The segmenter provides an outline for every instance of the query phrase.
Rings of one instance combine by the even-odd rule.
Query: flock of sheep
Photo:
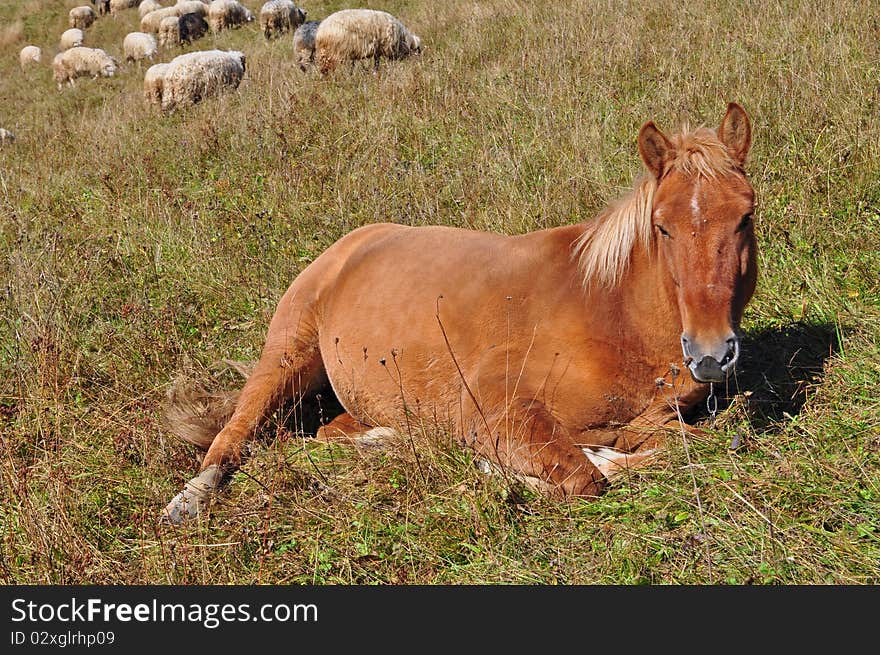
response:
[[[255,21],[253,13],[238,0],[178,0],[173,6],[163,6],[156,0],[90,0],[97,10],[87,5],[75,7],[69,11],[69,28],[60,36],[58,53],[52,61],[53,76],[60,91],[65,83],[72,86],[77,77],[113,77],[120,62],[103,49],[84,46],[85,32],[101,15],[112,15],[137,7],[140,19],[140,31],[127,34],[122,44],[126,62],[152,61],[161,49],[194,42],[210,32],[215,33]],[[266,39],[273,39],[293,30],[294,61],[304,72],[315,63],[324,76],[346,61],[371,60],[377,68],[381,58],[400,59],[421,51],[421,41],[390,13],[369,9],[348,9],[335,12],[321,21],[306,21],[307,13],[291,0],[267,0],[259,12],[259,25]],[[143,90],[147,101],[167,111],[192,104],[226,89],[237,88],[245,73],[246,57],[241,51],[197,50],[176,57],[169,62],[152,65],[145,72]],[[41,61],[41,48],[28,44],[20,51],[20,64],[23,69]]]

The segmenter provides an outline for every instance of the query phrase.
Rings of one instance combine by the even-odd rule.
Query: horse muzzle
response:
[[[718,342],[707,347],[684,332],[681,336],[682,351],[685,363],[695,381],[703,383],[712,383],[723,382],[734,368],[739,357],[740,349],[740,343],[738,337],[731,335],[722,342]]]

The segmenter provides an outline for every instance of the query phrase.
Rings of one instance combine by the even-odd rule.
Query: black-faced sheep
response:
[[[109,7],[111,15],[115,15],[124,10],[137,6],[139,0],[110,0]]]
[[[97,48],[91,48],[79,46],[67,50],[56,55],[52,63],[54,77],[60,91],[63,83],[67,82],[70,86],[74,86],[74,79],[83,76],[90,76],[95,79],[100,76],[111,77],[116,73],[117,61],[104,50]]]
[[[123,48],[126,62],[139,61],[143,59],[152,59],[157,53],[157,43],[155,37],[151,34],[140,32],[131,32],[124,37]]]
[[[161,47],[166,48],[178,46],[180,41],[179,16],[167,16],[160,22],[158,33],[158,42]]]
[[[83,45],[84,37],[84,31],[78,28],[71,28],[63,32],[59,40],[59,51],[63,51],[75,47]]]
[[[259,16],[260,28],[267,40],[276,37],[301,25],[306,20],[306,12],[296,6],[292,0],[270,0],[262,6]]]
[[[178,56],[170,62],[164,74],[161,106],[164,111],[172,111],[178,108],[196,103],[207,97],[215,95],[224,90],[235,89],[239,86],[246,69],[245,55],[238,51],[209,50],[193,52]]]
[[[217,33],[225,29],[239,27],[243,24],[255,20],[251,11],[237,0],[215,0],[208,6],[207,19],[212,32]]]
[[[38,46],[32,45],[26,45],[20,52],[20,65],[22,69],[26,68],[28,65],[38,63],[41,61],[42,51]]]
[[[195,13],[186,13],[181,16],[179,20],[179,31],[181,43],[190,43],[195,40],[202,38],[207,32],[209,28],[208,24],[202,15]]]
[[[315,55],[322,75],[333,71],[341,62],[374,59],[374,69],[378,68],[381,56],[390,59],[401,59],[411,54],[421,52],[421,40],[409,31],[398,19],[387,12],[367,9],[351,9],[335,12],[322,21],[315,35]]]
[[[169,64],[165,63],[160,63],[152,66],[146,71],[143,84],[143,90],[144,96],[148,103],[156,105],[161,105],[164,82],[164,75],[168,68]]]
[[[314,62],[315,58],[315,37],[320,21],[309,21],[299,26],[294,33],[293,38],[293,48],[295,60],[300,69],[305,72]]]
[[[143,0],[138,6],[138,14],[141,19],[148,13],[155,10],[163,8],[162,5],[156,0]]]
[[[111,0],[91,0],[91,4],[96,6],[98,15],[105,15],[110,13],[110,4]]]
[[[93,24],[96,19],[96,15],[93,9],[88,6],[84,5],[82,6],[75,7],[69,11],[69,27],[73,28],[86,29]]]

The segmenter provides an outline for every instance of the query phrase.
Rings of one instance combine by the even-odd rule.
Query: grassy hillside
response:
[[[585,0],[561,2],[387,0],[360,4],[393,12],[423,39],[422,56],[324,80],[293,67],[290,37],[267,43],[255,24],[203,39],[194,48],[236,48],[247,54],[248,73],[237,91],[166,117],[147,106],[140,93],[145,66],[125,65],[114,79],[80,79],[73,89],[56,90],[49,65],[73,1],[9,0],[0,4],[0,126],[15,132],[17,142],[0,149],[0,580],[9,583],[880,583],[880,21],[869,3]],[[275,304],[292,279],[327,246],[355,227],[376,221],[452,225],[510,233],[588,220],[629,186],[641,168],[634,137],[646,119],[671,132],[684,123],[717,125],[729,100],[740,102],[753,118],[753,147],[747,167],[757,193],[761,279],[745,318],[745,361],[723,397],[716,420],[696,416],[713,437],[672,442],[664,460],[616,484],[596,502],[556,503],[477,472],[472,455],[438,432],[418,433],[419,461],[406,449],[376,454],[316,444],[278,420],[203,522],[181,530],[158,524],[158,512],[198,468],[199,455],[161,427],[161,406],[171,381],[183,374],[215,389],[240,383],[218,360],[256,358]],[[87,29],[86,42],[122,58],[122,38],[139,24],[134,8]],[[43,64],[22,72],[17,53],[27,42],[43,46]],[[352,4],[302,0],[311,19]],[[163,62],[192,47],[161,52]]]

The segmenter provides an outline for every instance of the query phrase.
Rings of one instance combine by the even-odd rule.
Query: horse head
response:
[[[685,362],[697,382],[722,382],[735,367],[740,350],[738,330],[744,308],[754,292],[757,278],[756,245],[753,227],[754,191],[742,169],[751,143],[751,126],[747,115],[741,106],[731,102],[717,130],[702,128],[668,138],[650,121],[639,130],[638,145],[643,161],[656,180],[651,218],[656,256],[664,271],[667,290],[677,301],[682,325],[681,342]]]

